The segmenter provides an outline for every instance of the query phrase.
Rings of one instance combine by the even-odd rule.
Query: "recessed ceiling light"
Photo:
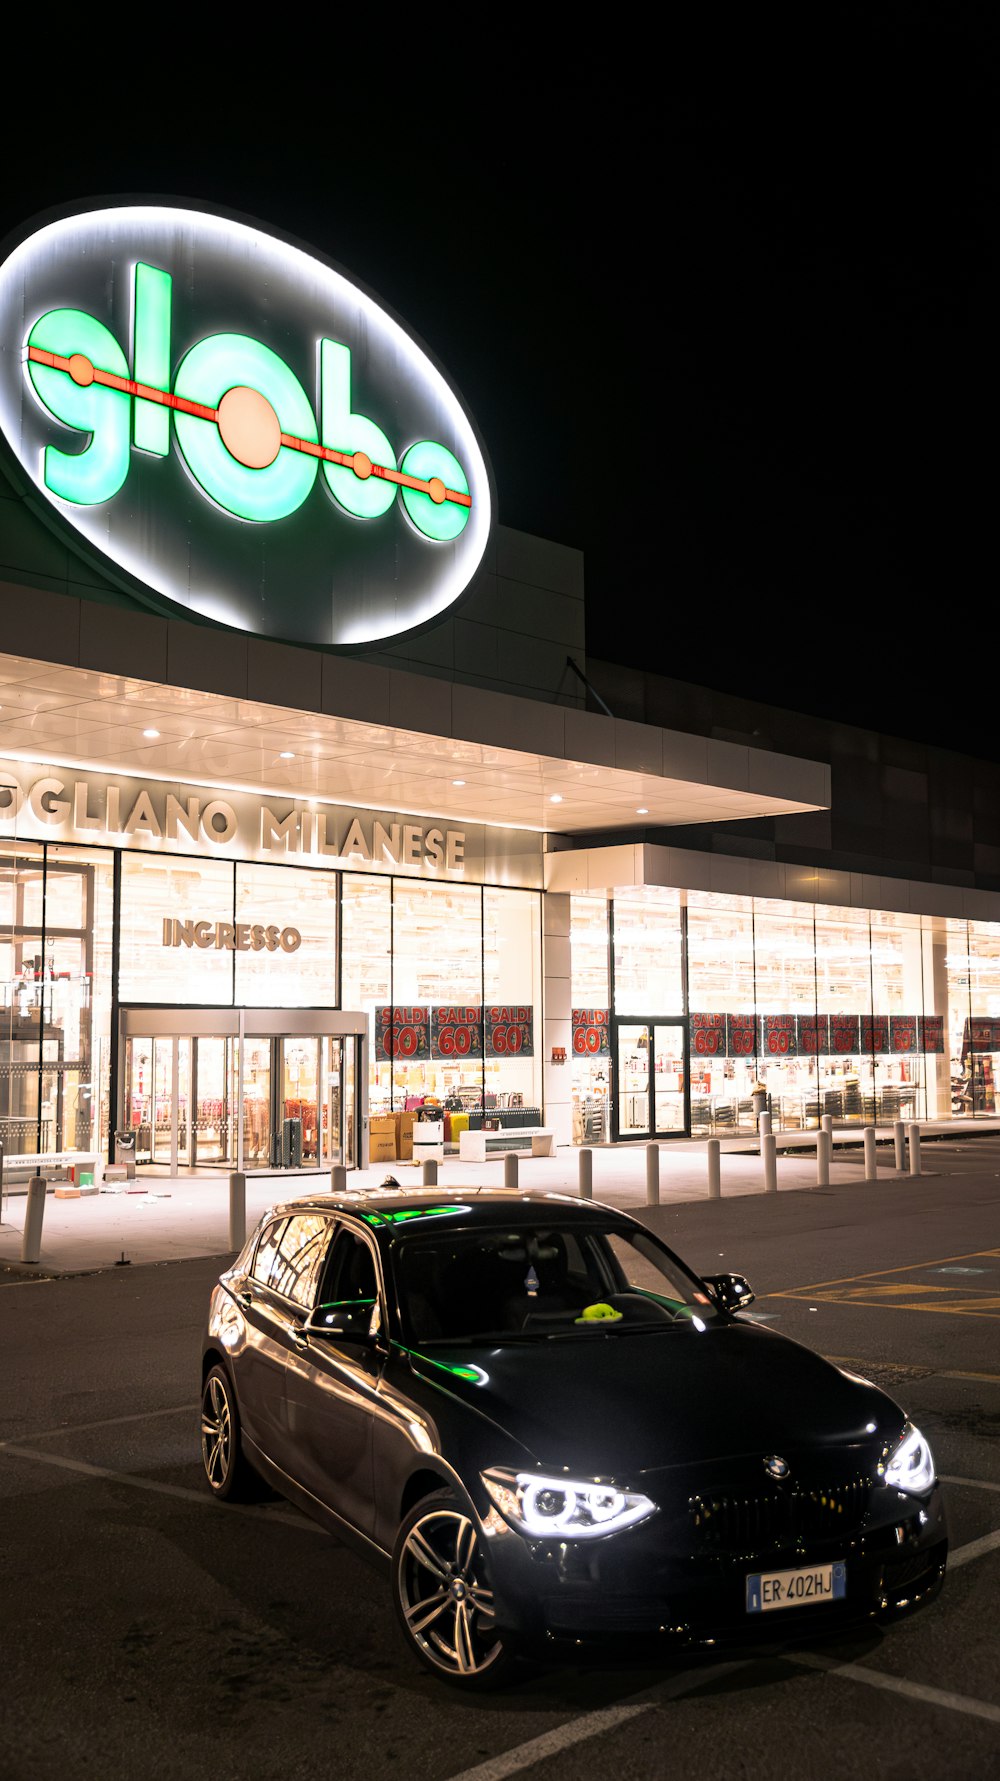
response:
[[[465,786],[466,782],[462,779],[455,779],[451,782],[454,787],[461,787]]]
[[[552,794],[549,801],[555,803],[561,803],[563,799],[561,794]]]
[[[636,814],[649,814],[648,807],[637,807]]]
[[[143,730],[143,736],[148,739],[159,739],[160,733],[156,728],[147,728]]]
[[[286,760],[291,760],[295,758],[293,751],[281,751],[279,758]]]

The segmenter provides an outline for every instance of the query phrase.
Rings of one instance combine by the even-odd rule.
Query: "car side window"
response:
[[[317,1284],[329,1243],[333,1223],[322,1214],[308,1213],[291,1216],[280,1236],[267,1283],[271,1289],[308,1311],[315,1301]]]
[[[260,1285],[268,1285],[275,1260],[280,1240],[288,1222],[286,1218],[278,1218],[270,1222],[263,1231],[258,1242],[250,1270],[251,1277]]]
[[[318,1303],[327,1308],[347,1311],[359,1315],[372,1309],[378,1299],[378,1280],[374,1256],[368,1242],[351,1229],[342,1227],[335,1238],[323,1278]]]

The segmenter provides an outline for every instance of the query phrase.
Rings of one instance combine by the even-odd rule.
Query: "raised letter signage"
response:
[[[363,646],[427,624],[461,596],[482,561],[492,523],[491,477],[474,425],[441,370],[386,308],[334,267],[248,223],[193,209],[123,204],[48,221],[12,250],[0,268],[0,427],[17,464],[43,498],[40,511],[107,575],[163,610],[182,607],[241,630],[326,645]]]

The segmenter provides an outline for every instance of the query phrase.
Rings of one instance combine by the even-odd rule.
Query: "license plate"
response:
[[[846,1566],[842,1561],[829,1564],[751,1575],[746,1580],[746,1601],[749,1614],[782,1608],[807,1606],[843,1598],[846,1593]]]

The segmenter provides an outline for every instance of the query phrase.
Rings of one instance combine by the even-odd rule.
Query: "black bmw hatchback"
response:
[[[208,1486],[221,1499],[248,1493],[259,1477],[389,1571],[401,1628],[415,1654],[436,1673],[468,1688],[496,1684],[519,1653],[545,1657],[631,1636],[669,1648],[834,1633],[850,1620],[895,1614],[930,1599],[943,1580],[948,1546],[940,1491],[928,1442],[882,1390],[740,1314],[754,1297],[740,1276],[698,1277],[635,1220],[606,1208],[559,1197],[471,1190],[468,1194],[392,1192],[303,1199],[272,1209],[212,1293],[203,1354],[202,1451]]]

